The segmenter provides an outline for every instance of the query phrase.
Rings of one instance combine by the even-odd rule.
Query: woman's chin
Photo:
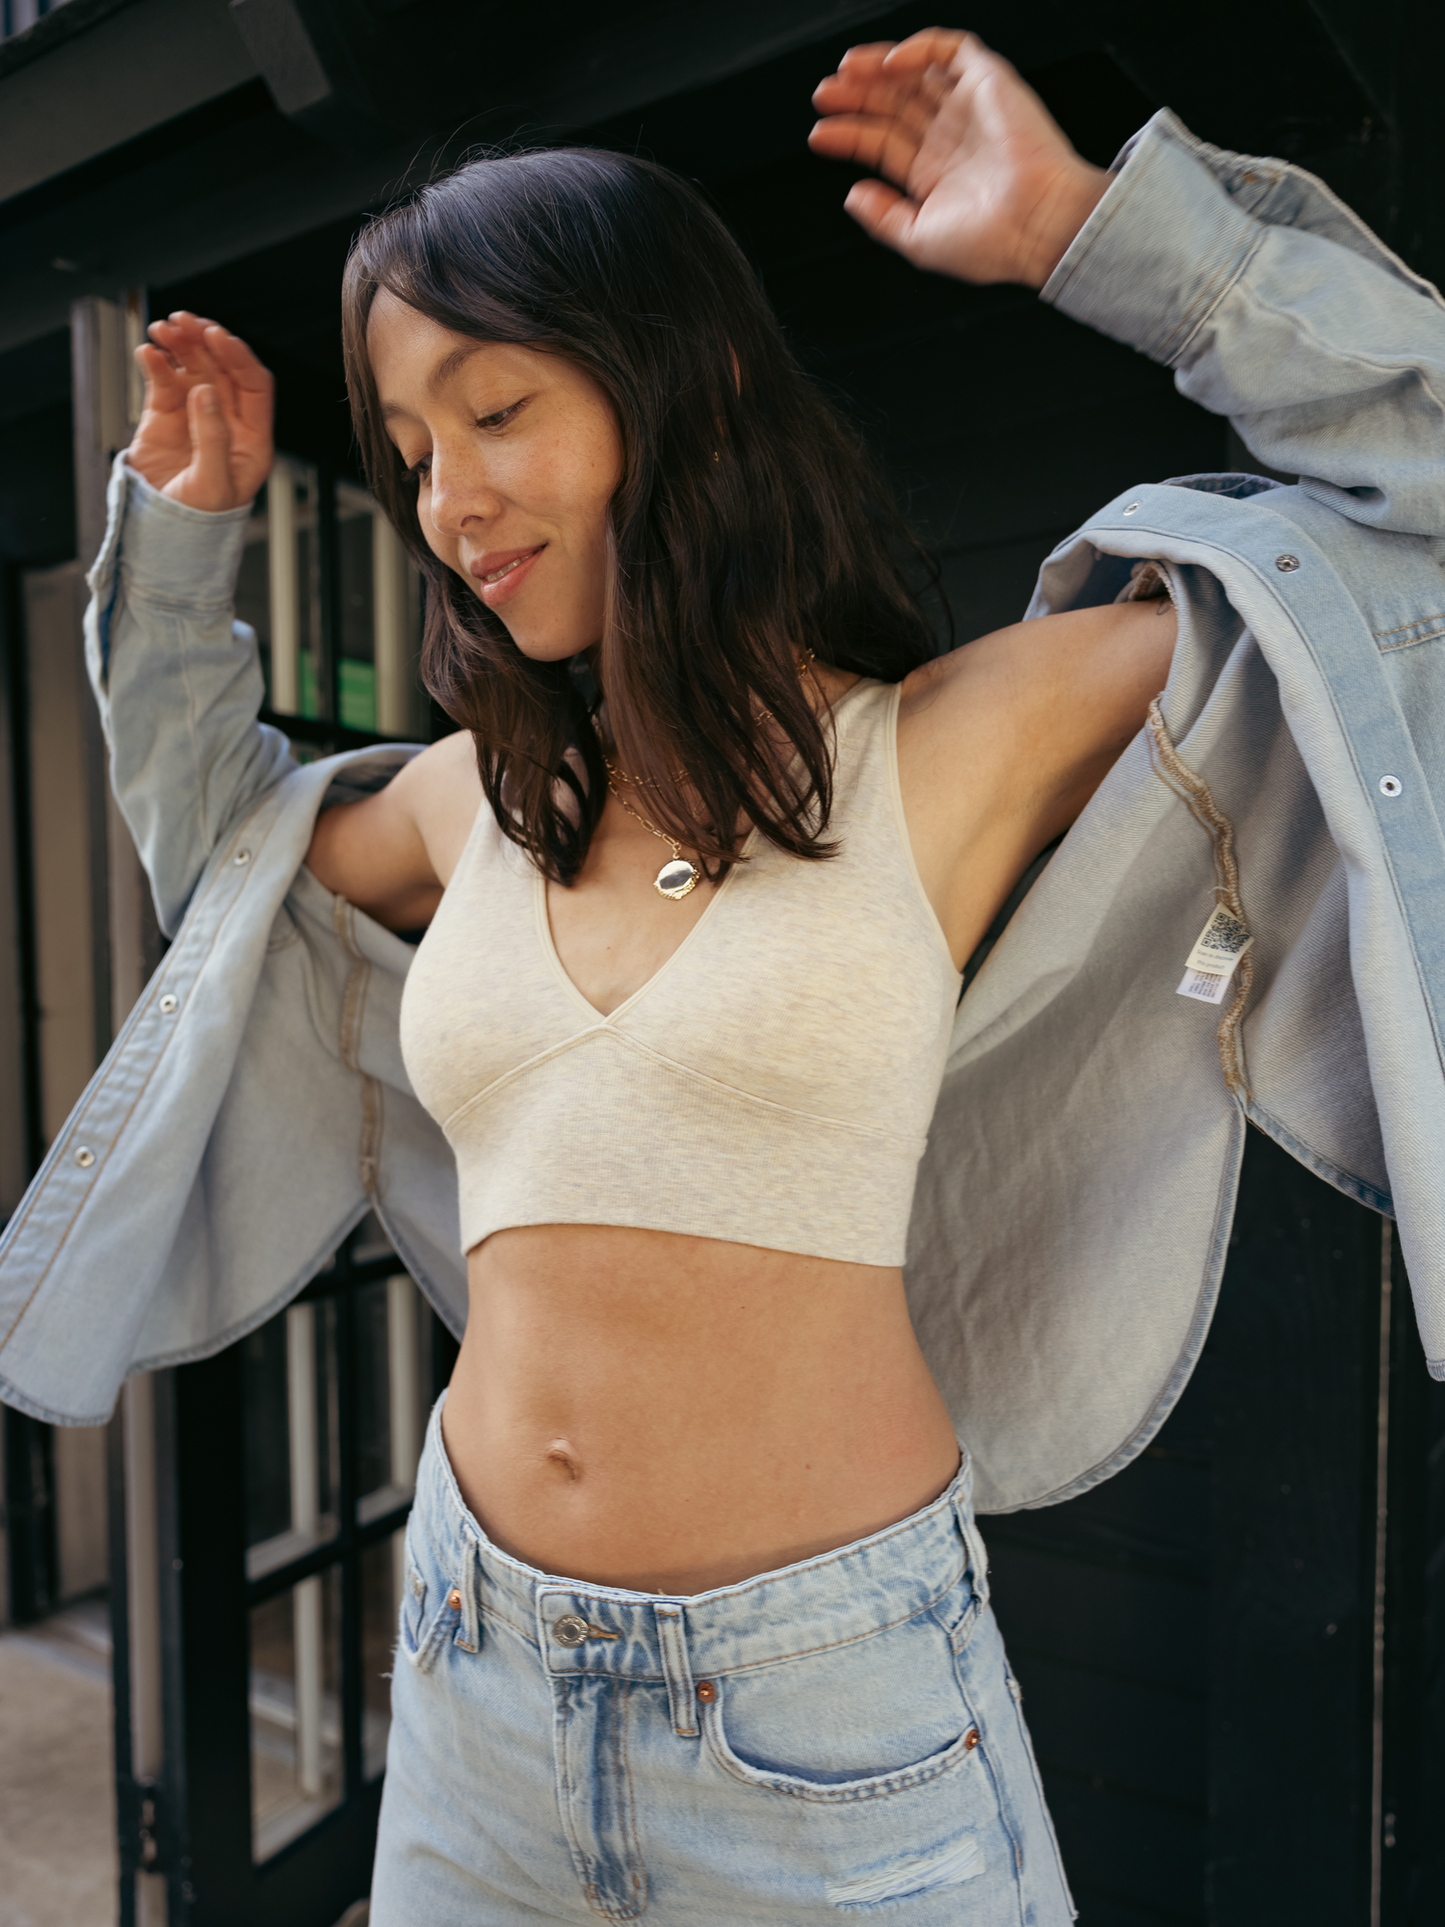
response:
[[[598,637],[583,630],[559,627],[555,629],[533,630],[527,624],[506,622],[509,634],[519,653],[535,663],[551,663],[568,661],[596,643]]]

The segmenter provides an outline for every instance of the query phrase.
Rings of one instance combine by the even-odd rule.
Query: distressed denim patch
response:
[[[882,1868],[844,1880],[827,1882],[826,1898],[842,1911],[859,1911],[896,1900],[917,1897],[972,1878],[984,1871],[982,1848],[974,1835],[966,1835],[960,1840],[920,1858],[891,1862]]]

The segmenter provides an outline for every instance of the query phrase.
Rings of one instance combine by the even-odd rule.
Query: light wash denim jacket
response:
[[[1445,1003],[1445,306],[1314,179],[1289,166],[1209,149],[1163,112],[1124,151],[1116,178],[1043,292],[1046,301],[1173,367],[1180,391],[1231,420],[1262,462],[1306,478],[1294,489],[1233,475],[1140,486],[1110,504],[1045,562],[1030,614],[1116,599],[1139,558],[1158,559],[1180,615],[1180,639],[1161,710],[1169,739],[1234,828],[1240,902],[1253,934],[1254,980],[1226,1082],[1213,1007],[1175,994],[1187,957],[1215,901],[1216,842],[1168,775],[1169,743],[1146,730],[1122,756],[964,996],[915,1202],[906,1279],[920,1340],[974,1460],[980,1509],[1006,1510],[1066,1498],[1123,1466],[1158,1428],[1198,1357],[1224,1262],[1247,1118],[1348,1194],[1398,1218],[1431,1371],[1445,1377],[1445,1105],[1439,1016]],[[111,750],[114,787],[147,867],[171,949],[0,1240],[0,1397],[57,1423],[104,1420],[127,1372],[195,1358],[229,1343],[285,1306],[369,1207],[452,1329],[466,1317],[454,1168],[445,1139],[411,1094],[398,1048],[398,1003],[411,949],[301,869],[317,808],[382,784],[411,751],[385,748],[298,767],[282,738],[254,721],[262,687],[252,633],[231,619],[245,512],[208,516],[168,502],[118,463],[87,629],[91,668]]]

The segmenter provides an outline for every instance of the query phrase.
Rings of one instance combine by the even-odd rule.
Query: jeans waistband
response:
[[[958,1473],[943,1494],[917,1513],[845,1547],[728,1586],[688,1596],[656,1595],[543,1573],[495,1547],[466,1506],[446,1457],[439,1426],[444,1395],[433,1410],[417,1481],[417,1512],[439,1559],[463,1597],[461,1643],[479,1645],[489,1619],[501,1622],[534,1646],[547,1671],[673,1681],[682,1669],[695,1680],[771,1664],[859,1640],[911,1619],[941,1601],[969,1572],[978,1606],[987,1600],[985,1559],[971,1508],[971,1470],[966,1449]]]

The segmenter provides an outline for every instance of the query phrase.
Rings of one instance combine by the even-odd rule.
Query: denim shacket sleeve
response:
[[[1158,113],[1124,150],[1113,182],[1041,292],[1058,309],[1172,367],[1179,392],[1230,421],[1258,460],[1300,478],[1305,490],[1355,522],[1379,529],[1431,537],[1445,536],[1445,306],[1435,288],[1405,267],[1320,181],[1283,161],[1234,155],[1198,140],[1168,110]]]
[[[234,596],[249,509],[207,514],[172,501],[127,467],[122,454],[111,473],[106,538],[89,578],[92,598],[86,617],[87,661],[110,754],[112,787],[150,879],[161,929],[173,937],[210,856],[240,816],[294,767],[285,737],[256,721],[264,692],[253,630],[233,618]]]

